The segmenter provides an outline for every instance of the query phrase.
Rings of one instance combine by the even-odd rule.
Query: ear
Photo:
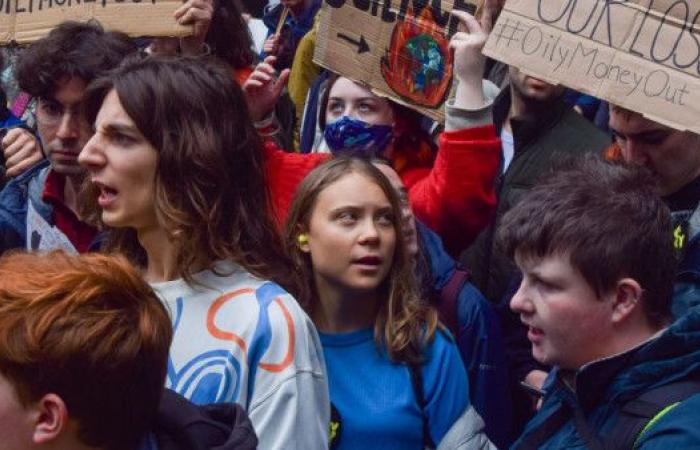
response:
[[[612,313],[611,318],[613,323],[620,323],[628,317],[637,309],[642,308],[641,299],[643,290],[637,281],[631,278],[623,278],[617,282],[614,294]]]
[[[310,252],[309,241],[309,236],[307,232],[305,231],[300,230],[297,235],[297,244],[300,250],[305,253],[309,253]]]
[[[36,413],[33,437],[34,443],[39,444],[49,443],[56,440],[65,432],[68,422],[68,410],[63,400],[56,394],[49,393],[43,396],[37,403],[35,407]]]

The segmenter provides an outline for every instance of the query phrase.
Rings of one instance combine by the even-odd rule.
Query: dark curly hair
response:
[[[136,51],[137,47],[127,35],[119,32],[106,32],[97,21],[92,20],[86,23],[67,21],[60,24],[45,37],[36,42],[24,51],[18,59],[17,76],[20,88],[34,97],[47,98],[53,95],[58,83],[68,78],[77,77],[87,83],[119,65],[126,55]]]

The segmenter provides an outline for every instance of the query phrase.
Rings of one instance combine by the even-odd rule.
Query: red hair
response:
[[[20,402],[25,406],[37,401],[45,394],[54,393],[66,403],[69,414],[79,425],[79,438],[87,444],[110,449],[133,448],[146,431],[155,417],[166,374],[167,357],[172,336],[172,327],[167,311],[152,290],[124,258],[99,255],[69,256],[61,251],[47,254],[13,254],[0,258],[0,372],[14,386]]]

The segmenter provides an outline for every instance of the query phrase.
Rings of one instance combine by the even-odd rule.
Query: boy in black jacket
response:
[[[4,450],[54,449],[59,450],[155,450],[254,449],[257,441],[245,413],[233,405],[218,405],[200,408],[163,389],[172,334],[171,321],[161,302],[136,271],[124,259],[100,255],[70,256],[60,252],[45,254],[15,254],[0,258],[0,441]]]

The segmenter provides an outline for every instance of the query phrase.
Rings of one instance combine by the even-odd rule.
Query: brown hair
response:
[[[379,306],[374,325],[374,334],[377,345],[384,345],[390,358],[395,361],[410,363],[420,362],[423,348],[433,337],[437,324],[437,312],[420,298],[420,289],[413,271],[413,266],[403,244],[404,240],[402,229],[397,218],[394,224],[397,244],[394,251],[392,267],[386,279],[379,288],[386,300]],[[377,184],[382,190],[391,204],[394,218],[401,217],[399,200],[396,193],[387,179],[371,162],[357,158],[339,157],[324,163],[316,168],[302,181],[295,194],[285,228],[285,248],[292,261],[302,291],[298,297],[307,311],[311,313],[319,299],[315,288],[312,263],[309,255],[301,251],[298,245],[298,235],[308,229],[318,196],[327,188],[347,175],[353,173],[358,173]]]
[[[215,262],[224,259],[233,260],[255,275],[287,284],[288,269],[278,233],[273,225],[264,166],[262,143],[250,119],[242,91],[226,67],[212,59],[152,56],[128,61],[114,72],[92,84],[86,93],[85,106],[87,120],[93,122],[107,94],[114,89],[124,109],[144,136],[158,153],[155,189],[157,214],[176,246],[178,272],[186,281],[192,281],[192,269],[203,257],[211,269]],[[132,229],[112,229],[107,249],[124,253],[132,260],[142,265],[146,264],[146,256]],[[92,219],[99,221],[99,208],[95,206],[95,192],[89,195],[93,210]]]
[[[165,309],[154,293],[125,259],[98,255],[70,256],[60,251],[48,254],[13,254],[0,258],[0,371],[15,388],[20,403],[26,406],[49,393],[55,393],[66,403],[70,417],[78,423],[79,438],[89,445],[113,449],[132,449],[144,434],[155,418],[166,375],[167,358],[172,336],[171,322]]]
[[[137,51],[137,46],[126,34],[117,32],[106,32],[97,21],[92,20],[86,23],[66,21],[53,28],[50,33],[30,46],[20,54],[17,63],[17,79],[21,89],[33,96],[46,99],[54,95],[57,85],[67,78],[77,77],[87,83],[118,66],[126,56]]]
[[[505,252],[512,258],[516,254],[541,258],[553,254],[569,255],[572,266],[579,271],[598,296],[610,291],[622,277],[630,277],[636,280],[643,289],[643,307],[649,323],[659,326],[670,318],[670,308],[677,262],[673,250],[670,212],[658,194],[654,177],[645,168],[604,161],[600,156],[588,155],[573,166],[559,171],[530,191],[515,207],[505,214],[498,231],[498,239]]]

